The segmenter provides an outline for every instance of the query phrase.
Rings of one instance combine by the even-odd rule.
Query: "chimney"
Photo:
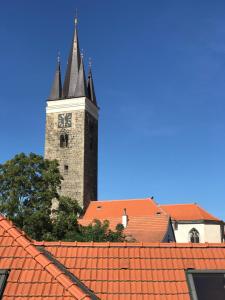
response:
[[[128,223],[128,217],[126,213],[126,208],[124,208],[122,218],[122,224],[124,227],[125,229],[127,227]]]

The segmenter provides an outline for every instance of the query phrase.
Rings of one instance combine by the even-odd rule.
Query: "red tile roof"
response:
[[[114,300],[121,299],[160,299],[185,300],[190,299],[188,287],[186,279],[185,270],[190,268],[199,269],[225,269],[225,244],[191,244],[187,243],[183,244],[169,243],[86,243],[46,242],[42,243],[36,243],[43,246],[63,264],[76,276],[86,284],[89,288],[95,292],[100,299]]]
[[[100,201],[92,201],[89,205],[85,213],[85,219],[91,219],[95,218],[99,219],[116,218],[121,218],[124,208],[126,208],[127,215],[130,217],[134,216],[136,217],[141,216],[148,216],[156,213],[156,212],[161,210],[154,201],[154,200],[150,198],[144,199],[136,199],[122,200]]]
[[[159,242],[163,241],[166,234],[167,233],[170,220],[168,216],[162,213],[158,215],[138,217],[129,217],[128,225],[126,229],[125,227],[124,234],[128,237],[128,241],[132,236],[136,241],[147,242]],[[115,230],[117,224],[121,224],[121,218],[107,218],[110,222],[110,229]],[[78,221],[81,225],[86,226],[94,221],[91,219],[82,219]]]
[[[32,241],[26,237],[23,233],[13,226],[11,222],[7,221],[4,217],[0,216],[0,269],[9,269],[10,271],[3,298],[5,300],[30,298],[28,299],[68,299],[66,300],[74,299],[91,299],[79,286],[75,284],[73,280],[64,272],[36,247],[34,245]]]
[[[124,232],[126,236],[132,236],[135,240],[143,242],[162,242],[168,230],[170,222],[170,218],[152,199],[148,198],[146,199],[119,200],[109,201],[95,201],[91,202],[87,209],[83,218],[79,220],[79,223],[84,226],[90,225],[94,219],[105,220],[109,220],[110,224],[110,228],[114,230],[117,224],[122,223],[122,217],[124,209],[126,209],[126,213],[128,217],[128,224]]]
[[[0,215],[0,269],[9,269],[10,271],[3,297],[3,300],[40,299],[50,300],[65,299],[69,300],[76,299],[105,299],[109,300],[148,299],[170,299],[175,300],[190,299],[185,273],[185,269],[210,270],[225,269],[225,244],[201,244],[151,243],[88,243],[66,242],[40,242],[32,241]],[[78,280],[75,284],[74,279]]]
[[[193,204],[182,204],[164,205],[160,205],[160,206],[166,213],[170,215],[172,219],[176,220],[185,221],[204,220],[216,221],[220,221],[219,219],[210,214],[205,210],[195,203],[191,203]]]

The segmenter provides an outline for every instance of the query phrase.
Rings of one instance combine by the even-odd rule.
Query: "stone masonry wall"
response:
[[[97,184],[98,162],[98,122],[92,115],[87,112],[85,114],[85,138],[84,142],[85,147],[84,148],[84,207],[86,208],[88,205],[90,201],[97,200]]]
[[[78,201],[83,208],[84,204],[84,135],[85,115],[85,111],[72,111],[72,127],[66,128],[58,128],[58,113],[53,113],[47,114],[46,121],[45,153],[45,158],[50,160],[57,159],[60,165],[60,171],[64,179],[61,185],[60,195],[68,196]],[[64,133],[68,134],[69,137],[68,148],[60,148],[60,135]]]

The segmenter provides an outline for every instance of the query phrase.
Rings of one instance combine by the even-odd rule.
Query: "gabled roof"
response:
[[[141,216],[141,217],[150,215],[155,214],[159,211],[163,211],[157,205],[152,198],[147,198],[145,199],[137,199],[121,200],[99,201],[91,201],[84,215],[85,219],[91,219],[95,218],[100,219],[109,218],[121,218],[124,209],[126,209],[127,214],[130,218],[132,216],[136,217]]]
[[[105,299],[109,300],[156,299],[189,300],[190,296],[186,276],[186,270],[190,269],[201,270],[225,270],[225,244],[196,244],[186,243],[182,244],[172,243],[90,243],[64,242],[40,242],[32,241],[0,215],[0,270],[10,270],[3,296],[3,300],[40,299],[64,299],[68,300],[77,299]]]
[[[170,217],[160,208],[157,205],[152,199],[148,198],[146,199],[119,200],[109,201],[94,201],[90,203],[82,219],[79,220],[79,223],[84,226],[90,225],[94,219],[98,219],[102,221],[109,220],[111,229],[115,230],[116,225],[122,223],[122,216],[125,208],[128,219],[128,223],[124,231],[124,233],[129,240],[132,236],[136,240],[142,242],[160,242],[164,241],[164,239],[169,229],[170,221]]]
[[[91,292],[89,293],[78,285],[79,283],[75,277],[71,274],[72,276],[63,271],[59,264],[55,263],[41,251],[34,244],[30,239],[26,237],[24,233],[20,231],[10,222],[0,215],[0,269],[9,269],[9,275],[3,295],[3,300],[14,299],[65,299],[69,300],[76,299],[98,299],[91,297]]]
[[[93,243],[39,242],[38,245],[41,245],[67,267],[68,270],[79,278],[87,286],[101,299],[113,300],[122,299],[153,299],[190,300],[190,298],[185,271],[190,268],[201,270],[218,270],[225,269],[225,244],[193,244],[187,243],[183,244],[171,243]]]
[[[195,203],[190,203],[192,204],[180,204],[164,205],[160,205],[160,206],[166,213],[170,215],[172,219],[179,221],[195,221],[199,220],[210,221],[220,221],[220,220],[212,215]]]

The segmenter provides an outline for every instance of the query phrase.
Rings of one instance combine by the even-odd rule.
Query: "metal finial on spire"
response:
[[[74,18],[75,27],[77,25],[78,21],[78,11],[76,7],[75,20]]]
[[[84,56],[84,49],[82,47],[81,52],[81,57],[83,60]]]
[[[57,53],[57,60],[58,64],[60,64],[61,56],[61,54],[59,50]]]
[[[88,65],[91,70],[92,64],[92,58],[90,56],[89,59]]]

